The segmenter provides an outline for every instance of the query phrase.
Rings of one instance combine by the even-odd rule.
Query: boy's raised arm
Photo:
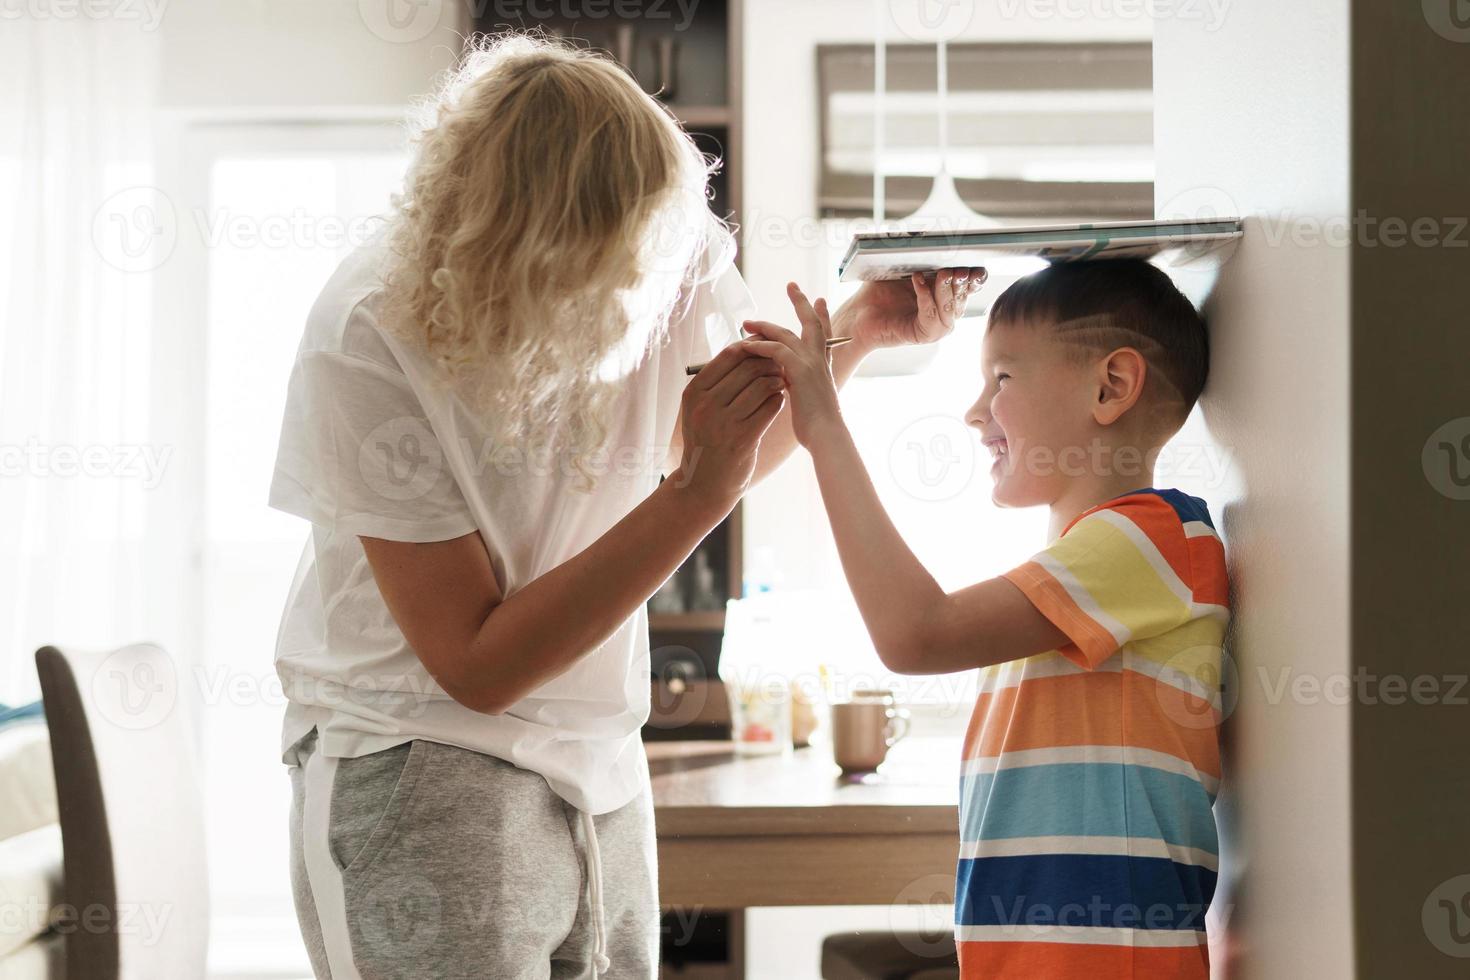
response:
[[[948,673],[1017,659],[1059,647],[1068,642],[1066,635],[1039,612],[1016,586],[1004,578],[995,578],[946,594],[904,541],[880,501],[850,433],[840,415],[816,431],[809,448],[846,577],[881,658],[894,672],[916,674]]]
[[[894,672],[923,674],[951,672],[1003,662],[1053,649],[1068,642],[1066,636],[1037,610],[1015,585],[1002,578],[988,580],[951,594],[945,593],[903,540],[883,506],[840,411],[824,341],[832,327],[824,298],[812,305],[793,283],[789,289],[802,329],[801,337],[775,324],[752,320],[749,328],[767,340],[747,342],[753,351],[773,358],[782,366],[791,400],[789,410],[795,436],[810,451],[846,577],[881,660]]]

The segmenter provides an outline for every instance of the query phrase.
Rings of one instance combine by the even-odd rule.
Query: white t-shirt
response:
[[[345,258],[312,307],[291,376],[269,504],[313,523],[279,629],[275,662],[288,699],[283,735],[283,762],[296,764],[295,743],[315,726],[326,755],[356,758],[418,737],[480,751],[541,774],[555,792],[579,809],[598,815],[633,800],[649,777],[639,732],[649,712],[650,674],[647,617],[642,606],[601,645],[500,715],[479,714],[453,700],[437,685],[404,639],[377,588],[358,535],[412,542],[445,540],[480,531],[501,591],[507,597],[589,546],[657,488],[690,366],[739,338],[739,321],[757,314],[749,290],[726,252],[710,248],[688,313],[670,324],[667,340],[631,373],[610,419],[607,459],[592,494],[575,491],[577,476],[559,457],[537,459],[492,443],[484,428],[448,389],[433,386],[434,364],[378,327],[383,272],[393,257],[380,235]]]

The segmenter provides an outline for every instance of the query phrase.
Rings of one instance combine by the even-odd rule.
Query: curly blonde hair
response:
[[[734,239],[707,207],[708,180],[720,160],[706,157],[668,111],[648,95],[611,59],[543,35],[507,33],[472,38],[461,64],[421,108],[420,132],[388,240],[397,257],[386,279],[384,328],[428,354],[464,403],[484,422],[495,441],[566,456],[582,477],[578,489],[589,492],[597,482],[588,460],[607,442],[610,409],[626,377],[665,336],[698,282],[701,256],[715,239],[730,254]]]

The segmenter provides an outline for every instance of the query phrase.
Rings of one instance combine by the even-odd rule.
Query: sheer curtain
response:
[[[0,145],[0,424],[0,701],[15,703],[38,696],[31,653],[47,641],[101,648],[168,633],[166,625],[147,621],[147,530],[150,497],[168,478],[171,449],[150,440],[149,375],[153,271],[165,260],[176,228],[169,203],[150,186],[158,36],[144,5],[64,7],[33,5],[6,18],[0,37],[0,84],[4,139]]]

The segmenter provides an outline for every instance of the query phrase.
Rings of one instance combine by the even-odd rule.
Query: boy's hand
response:
[[[871,348],[933,343],[952,332],[957,319],[965,315],[966,302],[987,280],[987,271],[982,267],[940,269],[930,281],[923,273],[915,273],[906,280],[866,281],[846,306],[853,318],[850,329],[857,342]]]
[[[831,321],[825,298],[818,298],[813,306],[795,282],[786,287],[802,328],[800,336],[774,323],[753,320],[745,322],[744,327],[755,336],[743,343],[751,352],[770,358],[781,367],[790,401],[792,428],[798,441],[808,448],[815,433],[827,425],[840,422],[840,410],[836,386],[825,341],[832,333]]]

